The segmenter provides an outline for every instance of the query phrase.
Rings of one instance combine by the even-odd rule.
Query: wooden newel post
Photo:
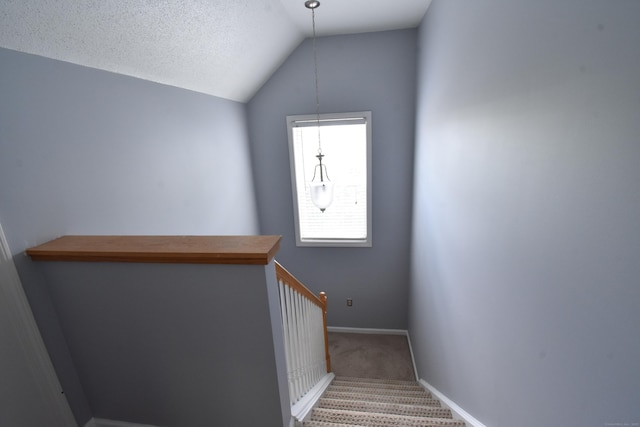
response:
[[[322,302],[323,306],[322,310],[323,318],[324,341],[325,343],[325,351],[326,367],[327,373],[331,373],[331,364],[330,359],[329,346],[327,326],[327,296],[326,292],[320,292],[319,297]]]

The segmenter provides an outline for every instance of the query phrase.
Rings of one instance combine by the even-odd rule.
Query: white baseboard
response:
[[[401,335],[408,336],[408,330],[392,329],[386,329],[364,328],[340,327],[336,327],[328,326],[327,328],[328,332],[345,333],[373,334],[388,335]]]
[[[96,418],[92,418],[86,423],[84,427],[157,427],[152,425],[126,422],[106,419]]]
[[[472,427],[486,427],[485,425],[476,419],[464,410],[458,405],[434,387],[421,378],[418,382],[429,391],[436,397],[448,408],[453,412],[454,418],[458,418],[463,420]]]

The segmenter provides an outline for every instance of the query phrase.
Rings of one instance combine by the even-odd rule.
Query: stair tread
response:
[[[313,421],[305,421],[303,424],[304,427],[368,427],[366,426],[359,425],[353,424],[348,424],[338,423],[319,421],[315,421],[311,420]]]
[[[410,427],[430,427],[434,426],[459,427],[465,426],[464,421],[447,418],[425,417],[387,414],[363,412],[359,411],[349,411],[318,408],[313,408],[311,421],[334,422],[340,422],[344,424],[348,424],[363,425],[371,427],[379,427],[396,426],[400,425]]]
[[[452,418],[452,414],[450,410],[445,408],[433,406],[419,405],[413,405],[396,403],[361,401],[355,401],[325,398],[324,397],[318,400],[318,407],[327,409],[350,410],[365,412],[374,412],[401,415],[432,417],[445,418]]]
[[[333,380],[332,385],[348,387],[371,388],[389,390],[425,391],[425,389],[417,383],[411,383],[409,382],[404,384],[392,383],[380,383],[361,381],[345,381],[337,378]]]
[[[328,390],[341,392],[367,394],[396,396],[426,397],[430,397],[430,394],[424,389],[392,389],[368,387],[348,386],[350,385],[336,384],[333,383],[329,386]]]
[[[384,384],[414,385],[419,384],[415,381],[406,380],[388,379],[368,378],[354,377],[340,376],[336,376],[335,379],[337,381],[345,381],[365,383]]]
[[[394,426],[419,427],[465,427],[465,421],[454,419],[451,410],[442,407],[441,402],[415,381],[346,377],[336,377],[319,400],[317,405],[311,412],[309,419],[302,424],[306,427],[388,427]]]
[[[327,398],[346,400],[378,402],[395,403],[440,407],[441,405],[439,400],[427,395],[418,397],[412,396],[377,394],[362,394],[355,392],[334,391],[328,389],[323,396]]]

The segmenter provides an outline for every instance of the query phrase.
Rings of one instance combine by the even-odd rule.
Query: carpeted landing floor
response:
[[[336,376],[402,380],[416,381],[407,339],[404,335],[396,335],[359,334],[351,333],[339,333],[329,332],[329,345],[332,369]]]
[[[388,427],[392,426],[429,427],[465,427],[465,422],[453,418],[451,411],[443,407],[439,401],[416,382],[407,340],[405,336],[340,333],[329,333],[329,341],[332,369],[336,377],[313,410],[310,417],[302,424],[306,427]]]

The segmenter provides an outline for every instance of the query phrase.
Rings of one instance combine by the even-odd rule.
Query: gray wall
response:
[[[283,235],[278,259],[314,292],[327,291],[329,299],[328,324],[334,326],[406,329],[407,293],[408,285],[412,175],[415,105],[416,30],[399,31],[319,38],[317,42],[320,101],[321,113],[372,110],[373,248],[300,248],[295,246],[295,238],[287,135],[285,117],[294,114],[315,113],[312,45],[310,39],[302,43],[248,104],[249,130],[261,233]],[[354,298],[353,308],[346,307],[346,297]],[[327,164],[330,169],[329,153],[325,153]]]
[[[63,386],[79,422],[87,420],[91,413],[76,376],[44,280],[22,254],[24,249],[63,234],[256,234],[258,226],[250,164],[245,105],[188,91],[0,48],[0,217],[33,311]]]
[[[420,29],[412,264],[409,326],[420,375],[488,426],[602,426],[608,423],[636,423],[640,421],[640,334],[640,190],[640,3],[632,1],[456,1],[434,0]]]
[[[111,263],[55,263],[38,263],[47,279],[54,305],[59,309],[59,318],[83,387],[95,417],[168,427],[251,426],[289,426],[290,412],[277,286],[274,266],[137,264]],[[280,334],[275,338],[281,346],[274,346],[274,330]]]

